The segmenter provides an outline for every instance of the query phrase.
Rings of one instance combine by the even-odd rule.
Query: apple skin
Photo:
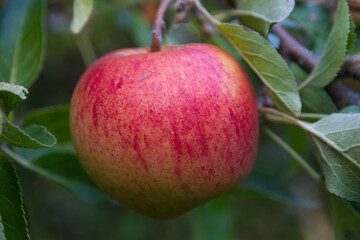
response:
[[[70,123],[73,142],[80,161],[88,174],[101,189],[120,204],[149,217],[164,219],[176,217],[220,195],[242,181],[251,171],[256,157],[258,136],[258,116],[255,94],[246,74],[234,59],[222,50],[208,44],[190,44],[182,46],[162,46],[162,52],[149,52],[148,48],[125,49],[112,52],[99,59],[88,68],[79,81],[72,97]]]

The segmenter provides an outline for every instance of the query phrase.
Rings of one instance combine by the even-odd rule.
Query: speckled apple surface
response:
[[[156,218],[170,218],[175,217],[220,195],[242,181],[250,172],[256,156],[258,132],[258,119],[255,95],[247,76],[235,60],[226,53],[214,46],[203,44],[192,44],[181,46],[163,46],[161,52],[149,53],[146,48],[117,50],[104,56],[91,65],[83,75],[77,85],[72,99],[70,120],[72,137],[76,151],[82,164],[89,175],[102,190],[121,204],[142,214]]]

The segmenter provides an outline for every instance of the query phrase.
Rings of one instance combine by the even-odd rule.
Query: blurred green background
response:
[[[82,240],[147,239],[193,239],[216,240],[220,239],[273,240],[331,240],[333,233],[327,203],[322,200],[323,194],[316,185],[283,150],[261,134],[258,158],[254,171],[243,184],[226,194],[174,220],[160,221],[144,217],[111,202],[92,204],[80,200],[66,191],[17,166],[23,192],[31,239],[42,240]],[[85,68],[93,52],[97,57],[116,49],[149,45],[151,34],[151,23],[156,12],[157,1],[146,0],[142,1],[100,0],[95,1],[94,13],[82,35],[77,37],[71,34],[69,28],[72,15],[72,0],[48,0],[47,4],[46,23],[47,34],[46,59],[37,82],[31,88],[28,97],[15,112],[15,117],[20,119],[30,111],[48,106],[70,104],[72,91]],[[201,32],[199,24],[192,16],[188,23],[173,25],[171,21],[173,14],[171,10],[167,16],[167,28],[165,34],[165,42],[171,44],[183,44],[191,42],[209,42],[233,53],[236,58],[241,61],[224,39],[219,36],[209,36]],[[312,163],[316,162],[306,135],[294,127],[273,127]],[[210,10],[227,8],[225,1],[209,0],[203,3]],[[320,48],[326,37],[318,42],[307,42],[315,48]],[[257,91],[259,84],[254,74],[249,72]],[[298,27],[293,21],[287,21],[288,27],[293,27],[299,34]],[[329,14],[324,14],[327,24]],[[300,9],[297,14],[305,14]],[[6,1],[0,1],[1,7]]]

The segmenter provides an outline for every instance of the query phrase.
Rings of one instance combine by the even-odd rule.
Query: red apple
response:
[[[121,204],[140,213],[151,217],[164,219],[178,216],[220,195],[242,181],[249,173],[252,168],[257,152],[258,126],[257,108],[255,95],[247,76],[235,60],[225,52],[213,46],[204,44],[191,44],[182,46],[162,46],[161,52],[149,52],[148,48],[125,49],[112,52],[99,59],[87,69],[81,78],[74,92],[71,105],[71,132],[75,148],[81,162],[88,174],[103,191]]]

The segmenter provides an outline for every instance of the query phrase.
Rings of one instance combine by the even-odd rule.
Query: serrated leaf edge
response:
[[[322,85],[313,84],[316,83],[317,76],[319,76],[323,71],[324,73],[324,68],[327,66],[323,66],[323,69],[317,68],[317,65],[321,67],[319,64],[322,59],[326,58],[327,54],[329,54],[329,51],[326,51],[329,46],[330,40],[334,33],[335,29],[335,23],[329,35],[329,40],[326,44],[325,50],[324,51],[318,63],[310,74],[309,76],[304,82],[300,84],[299,89],[300,90],[308,86],[311,87],[324,87],[322,83]],[[344,50],[341,56],[342,60],[342,63],[344,59],[347,51],[347,47],[348,37],[350,30],[350,15],[349,8],[348,4],[346,0],[338,0],[338,4],[337,8],[339,8],[340,1],[344,1],[345,6],[347,10],[348,28],[347,26],[346,42]],[[341,69],[341,65],[339,65],[336,72],[337,72]],[[329,61],[334,62],[335,60],[334,58]],[[338,10],[335,14],[339,14]],[[333,77],[336,77],[336,73],[335,76]],[[335,18],[336,19],[337,15]]]
[[[28,134],[22,129],[18,126],[14,124],[9,121],[8,121],[6,117],[3,117],[7,123],[8,124],[10,124],[27,137],[31,140],[35,142],[41,146],[49,148],[49,147],[53,147],[56,144],[57,140],[55,136],[48,131],[47,131],[46,127],[45,127],[41,125],[37,125],[33,124],[28,126],[37,126],[41,128],[45,131],[52,137],[55,139],[54,143],[53,143],[49,145],[44,144],[35,139]],[[1,138],[5,138],[3,139],[9,140],[5,135],[1,135]]]
[[[330,168],[333,174],[339,183],[348,191],[357,196],[358,196],[356,199],[359,200],[360,200],[360,194],[354,191],[353,191],[344,184],[342,180],[336,173],[332,167],[332,165],[328,163],[329,162],[325,160],[324,154],[320,147],[316,141],[322,141],[325,145],[329,146],[327,143],[319,139],[317,139],[317,137],[312,136],[314,142],[323,162]],[[332,193],[338,196],[342,197],[344,196],[339,195],[332,187],[327,184],[327,189]],[[336,149],[332,149],[339,153],[340,155],[344,155],[342,154],[340,154]],[[355,199],[354,197],[353,199],[349,199],[351,200],[355,200]],[[360,183],[360,180],[359,181]]]
[[[297,99],[295,101],[291,101],[296,105],[296,108],[298,108],[298,111],[292,111],[289,107],[289,103],[286,101],[282,101],[286,107],[288,111],[289,112],[296,116],[299,116],[301,112],[301,102],[299,94],[297,96],[293,96]],[[272,86],[267,83],[261,75],[265,72],[254,70],[255,72],[262,81],[272,92],[277,93],[281,93],[287,96],[288,98],[293,99],[291,95],[287,92],[281,91],[276,91]],[[236,35],[232,34],[224,34],[228,41],[232,44],[234,48],[236,48],[240,55],[242,55],[241,52],[244,53],[254,55],[253,53],[250,53],[246,51],[242,51],[225,35],[228,35],[234,37],[239,38],[246,41],[251,42],[258,44],[263,44],[256,41],[245,39]],[[246,31],[245,27],[241,25],[228,23],[220,23],[218,24],[227,25],[233,27],[240,27],[244,29]],[[292,72],[282,57],[279,57],[280,61],[284,62],[284,66],[289,73],[293,76]],[[244,57],[244,59],[249,65],[252,69],[256,69],[253,65],[247,58],[248,57]],[[274,62],[257,54],[255,54],[263,59],[264,59],[270,63],[274,64]],[[254,31],[249,31],[251,32],[258,35],[259,37],[263,38],[260,34]],[[278,68],[283,68],[276,64],[274,65]],[[286,85],[288,85],[289,84],[285,83],[280,79],[280,81]],[[268,75],[273,75],[270,73],[266,73]],[[294,82],[295,85],[295,78],[293,78]],[[274,53],[278,54],[276,51]],[[282,95],[280,94],[275,94],[278,95]],[[265,38],[264,41],[266,41]]]
[[[22,194],[22,190],[21,185],[20,185],[18,176],[13,165],[8,159],[3,157],[6,160],[4,161],[8,161],[9,165],[10,165],[15,177],[16,181],[15,183],[18,188],[19,192],[20,202],[20,207],[22,215],[23,221],[24,219],[25,226],[24,226],[25,228],[27,240],[30,240],[30,238],[28,230],[28,224],[27,220],[25,216],[24,202]],[[0,215],[0,219],[1,223],[0,224],[3,223],[3,222]],[[4,240],[6,240],[7,239],[5,235],[4,231],[3,231],[5,238]],[[5,227],[4,225],[3,227]],[[2,239],[0,238],[2,240],[4,239]]]

